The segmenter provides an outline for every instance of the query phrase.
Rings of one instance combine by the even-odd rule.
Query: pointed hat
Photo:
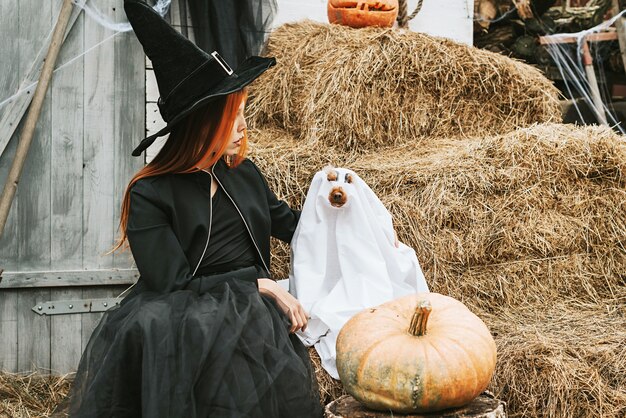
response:
[[[160,96],[157,103],[162,117],[167,124],[163,129],[141,141],[132,153],[133,156],[138,156],[159,137],[169,133],[174,125],[200,106],[214,99],[240,90],[258,77],[275,63],[275,59],[255,56],[248,58],[234,71],[216,51],[207,54],[169,25],[152,7],[140,0],[125,0],[124,7],[130,23],[147,56],[152,62]]]

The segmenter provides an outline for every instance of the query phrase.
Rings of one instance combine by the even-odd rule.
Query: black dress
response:
[[[308,353],[297,337],[288,333],[290,323],[271,299],[260,295],[256,279],[268,275],[258,264],[257,251],[242,218],[220,187],[212,200],[212,216],[210,240],[193,279],[185,289],[162,293],[147,290],[136,292],[125,299],[118,308],[107,312],[93,334],[81,360],[71,395],[70,416],[87,417],[320,417],[322,413],[315,380]]]

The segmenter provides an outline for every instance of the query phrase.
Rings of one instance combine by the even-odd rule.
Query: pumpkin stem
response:
[[[408,331],[411,335],[416,336],[421,336],[426,334],[427,322],[432,309],[431,303],[427,300],[423,300],[418,302],[409,327]]]

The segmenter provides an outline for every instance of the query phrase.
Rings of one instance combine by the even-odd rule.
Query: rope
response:
[[[418,0],[415,10],[410,14],[412,15],[407,16],[407,0],[399,0],[399,11],[397,19],[400,28],[408,28],[408,22],[414,18],[418,14],[422,7],[423,0]]]

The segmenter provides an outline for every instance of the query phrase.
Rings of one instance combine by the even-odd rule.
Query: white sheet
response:
[[[314,345],[321,358],[323,367],[332,376],[337,379],[335,342],[340,329],[350,317],[362,310],[408,294],[419,292],[428,292],[428,288],[414,250],[402,243],[396,249],[391,215],[374,193],[352,170],[333,168],[338,174],[337,181],[328,181],[327,170],[316,173],[308,192],[300,220],[291,243],[292,259],[289,284],[290,292],[297,297],[311,318],[306,331],[298,333],[301,340],[308,346]],[[347,204],[340,208],[332,207],[328,198],[331,188],[341,186],[348,196]],[[348,172],[352,177],[352,184],[345,182]]]

